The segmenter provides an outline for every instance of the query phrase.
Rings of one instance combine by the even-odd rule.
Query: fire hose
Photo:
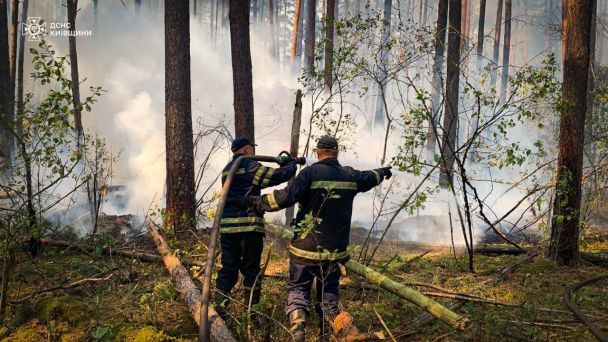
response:
[[[286,159],[290,158],[300,165],[304,165],[307,160],[303,157],[299,157],[295,158],[290,156],[288,152],[283,151],[277,156],[244,155],[239,157],[233,162],[224,182],[219,198],[211,231],[206,263],[203,278],[202,300],[200,313],[199,342],[209,342],[209,327],[208,314],[210,294],[211,276],[215,260],[215,252],[217,245],[217,240],[219,232],[219,228],[222,215],[227,200],[228,194],[232,181],[237,170],[242,161],[248,159],[263,162],[273,162],[281,164]]]

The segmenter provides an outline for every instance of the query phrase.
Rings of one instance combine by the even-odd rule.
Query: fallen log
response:
[[[468,319],[450,310],[419,292],[407,286],[401,284],[383,275],[378,272],[355,261],[350,260],[345,263],[345,268],[390,292],[398,296],[411,302],[452,327],[458,330],[464,329],[468,323]]]
[[[600,281],[604,279],[608,279],[608,274],[605,274],[596,276],[590,278],[579,282],[567,288],[564,294],[563,300],[568,307],[574,314],[595,336],[599,341],[604,342],[608,342],[608,336],[591,320],[586,315],[582,313],[579,307],[573,302],[571,298],[572,294],[581,288],[592,283]]]
[[[143,252],[132,251],[123,249],[116,249],[106,246],[101,249],[102,254],[111,256],[113,255],[130,258],[137,259],[141,261],[152,262],[163,262],[163,258],[159,255]],[[71,241],[57,240],[46,238],[41,238],[40,240],[41,244],[61,248],[76,248],[87,253],[95,253],[97,249],[96,246],[85,244],[78,244]],[[204,263],[192,260],[187,260],[181,263],[188,266],[195,266],[204,267]]]
[[[526,253],[526,251],[515,247],[510,245],[502,244],[481,244],[474,247],[474,253],[488,255],[518,255]]]
[[[385,276],[376,271],[353,260],[349,260],[344,265],[346,269],[364,278],[370,282],[414,304],[455,329],[459,330],[463,330],[468,323],[468,319],[452,311],[408,286],[405,286]],[[281,226],[267,225],[274,231],[276,235],[287,238],[293,237],[293,233]]]
[[[151,238],[154,242],[158,251],[162,256],[163,261],[171,276],[178,292],[181,298],[186,305],[191,315],[199,326],[200,325],[201,297],[201,293],[192,280],[187,270],[180,261],[172,252],[165,238],[163,237],[154,224],[150,223],[148,229]],[[208,313],[210,328],[210,336],[212,341],[225,342],[236,342],[236,340],[232,335],[225,323],[213,308],[209,306]]]
[[[587,261],[597,265],[604,266],[608,266],[608,253],[596,253],[584,252],[580,252],[580,254],[581,258]]]

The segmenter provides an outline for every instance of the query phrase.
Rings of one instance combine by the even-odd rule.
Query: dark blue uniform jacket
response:
[[[267,167],[254,160],[244,159],[240,164],[233,179],[228,195],[227,200],[220,223],[220,234],[247,232],[257,232],[264,233],[263,211],[247,207],[242,200],[247,196],[259,196],[262,188],[273,186],[280,184],[287,181],[295,175],[297,167],[296,163],[292,161],[285,165],[279,168],[275,168]],[[225,167],[222,174],[222,185],[223,185],[233,162],[243,154],[236,154],[233,158]]]
[[[353,201],[355,195],[360,192],[365,192],[381,183],[384,178],[383,170],[358,171],[350,167],[342,167],[337,159],[330,158],[318,162],[302,170],[296,178],[289,182],[288,186],[284,189],[274,191],[257,199],[254,206],[259,210],[274,211],[299,203],[295,232],[289,251],[291,257],[305,263],[333,260],[347,260]]]

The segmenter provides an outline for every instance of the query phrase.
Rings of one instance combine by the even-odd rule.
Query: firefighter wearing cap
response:
[[[252,304],[259,303],[261,288],[260,279],[255,280],[260,272],[260,263],[263,246],[264,228],[263,211],[252,209],[243,204],[243,198],[249,195],[259,196],[262,188],[278,185],[291,179],[296,172],[297,167],[295,162],[290,158],[284,158],[280,168],[274,168],[263,166],[257,161],[246,159],[242,161],[233,179],[220,223],[220,242],[222,253],[221,262],[223,267],[219,270],[216,282],[217,292],[215,298],[216,311],[224,316],[230,293],[237,282],[239,271],[243,276],[244,293],[245,303],[249,303],[250,294],[253,290]],[[222,175],[222,184],[224,183],[233,162],[241,155],[254,155],[256,145],[246,138],[238,138],[233,141],[231,149],[234,154],[232,160],[224,167]]]
[[[338,301],[339,297],[338,285],[340,276],[339,263],[344,262],[348,259],[348,249],[353,200],[356,194],[370,190],[392,175],[389,167],[366,171],[360,171],[341,165],[338,160],[338,144],[335,138],[326,136],[318,140],[317,149],[318,162],[302,170],[298,176],[285,188],[260,197],[247,197],[246,202],[257,210],[274,211],[299,203],[293,239],[289,248],[290,260],[288,286],[287,284],[288,300],[286,310],[291,322],[291,329],[296,341],[305,341],[304,326],[311,302],[310,293],[314,281],[316,281],[317,302],[316,311],[319,315],[321,340],[327,340],[331,331],[328,321],[339,313]]]

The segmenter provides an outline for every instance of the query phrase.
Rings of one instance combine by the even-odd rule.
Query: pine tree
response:
[[[563,97],[565,104],[560,123],[558,162],[556,188],[553,209],[550,247],[549,256],[559,265],[577,266],[579,261],[579,246],[581,191],[585,119],[586,113],[588,77],[590,57],[590,36],[593,5],[593,0],[568,0],[567,5],[567,20],[564,29],[563,88]]]
[[[165,30],[165,97],[166,167],[167,177],[166,192],[167,196],[165,218],[165,227],[176,232],[181,232],[194,227],[195,221],[195,200],[193,138],[191,108],[190,53],[189,14],[189,0],[178,0],[172,2],[172,6],[165,6],[164,12]]]
[[[250,45],[249,10],[250,5],[250,0],[230,0],[229,6],[230,33],[233,79],[234,104],[235,120],[235,133],[237,137],[245,137],[249,139],[253,142],[255,138],[254,129],[254,109],[252,79],[252,67]]]
[[[461,0],[449,0],[449,19],[448,42],[447,60],[446,83],[445,108],[443,120],[443,132],[441,154],[442,158],[442,162],[440,166],[440,186],[447,187],[453,182],[453,166],[455,159],[455,148],[458,129],[458,110],[459,88],[461,45]]]

